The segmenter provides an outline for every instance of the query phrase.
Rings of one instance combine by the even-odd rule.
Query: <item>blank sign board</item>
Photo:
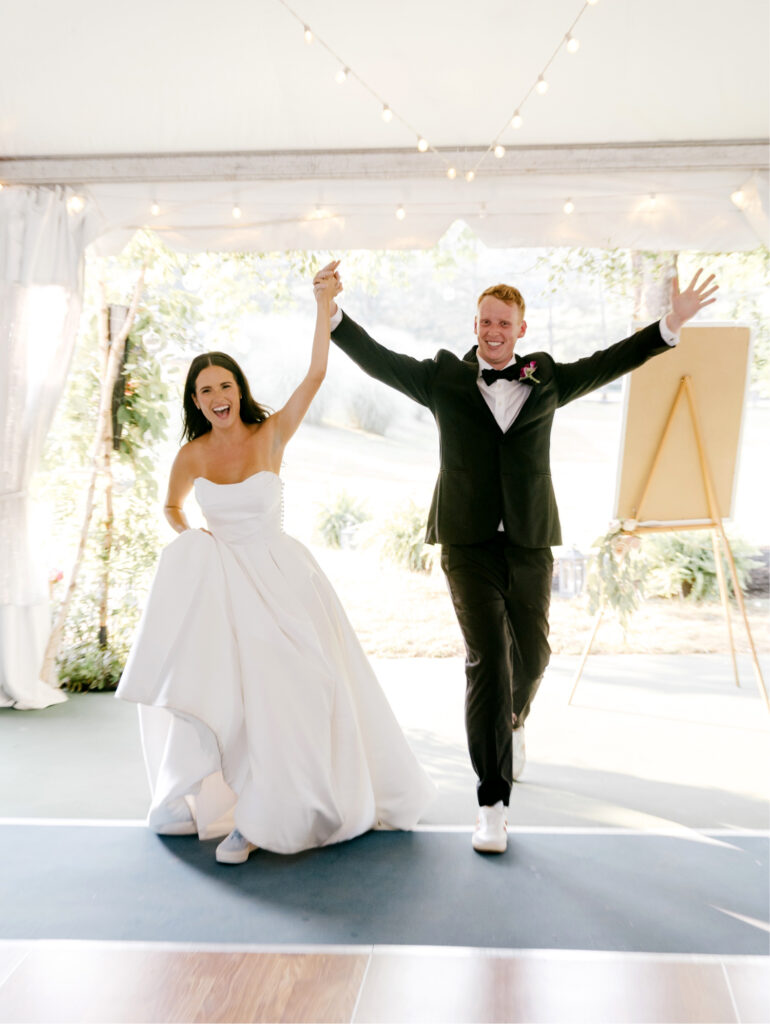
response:
[[[684,326],[679,345],[635,370],[626,381],[624,416],[615,509],[615,518],[667,524],[711,522],[690,408],[685,395],[680,399],[663,447],[660,443],[683,377],[690,377],[709,470],[713,481],[720,516],[732,516],[737,463],[750,360],[751,336],[750,327],[733,325]],[[649,479],[649,483],[640,508],[639,503]],[[652,472],[659,447],[660,457]]]

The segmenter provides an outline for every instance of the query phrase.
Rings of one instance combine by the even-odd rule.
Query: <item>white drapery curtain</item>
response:
[[[65,694],[41,681],[40,671],[51,624],[48,591],[47,567],[36,558],[36,538],[31,535],[28,488],[41,454],[44,440],[65,382],[75,344],[81,305],[84,249],[95,232],[94,216],[86,210],[68,211],[68,190],[57,188],[10,188],[0,191],[0,706],[24,709],[42,708],[66,700]]]

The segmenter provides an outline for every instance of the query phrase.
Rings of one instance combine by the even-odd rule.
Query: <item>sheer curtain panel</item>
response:
[[[46,707],[66,700],[65,694],[42,681],[40,671],[51,622],[46,568],[36,557],[36,539],[31,533],[28,488],[67,375],[76,338],[81,304],[84,249],[94,234],[94,217],[87,209],[69,211],[67,201],[71,194],[64,188],[13,188],[0,190],[0,706],[22,710]]]

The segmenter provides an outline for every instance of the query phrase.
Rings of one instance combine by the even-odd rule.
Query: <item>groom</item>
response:
[[[405,394],[432,411],[440,434],[440,470],[428,516],[426,541],[442,545],[441,562],[467,650],[465,715],[470,756],[478,781],[479,815],[472,842],[476,851],[501,853],[507,848],[506,817],[512,783],[525,767],[524,724],[550,656],[548,618],[553,560],[550,547],[561,543],[560,523],[550,475],[550,435],[555,409],[627,373],[677,343],[680,326],[714,300],[713,274],[700,284],[700,269],[683,293],[674,278],[670,312],[662,320],[607,348],[572,363],[558,363],[544,351],[516,357],[513,348],[527,330],[524,299],[515,287],[497,284],[481,293],[474,322],[477,344],[461,359],[443,348],[431,359],[420,360],[385,349],[332,303],[332,340],[368,374]],[[317,273],[314,284],[335,271],[330,264]]]

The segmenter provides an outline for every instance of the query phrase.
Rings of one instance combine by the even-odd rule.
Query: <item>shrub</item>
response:
[[[337,496],[331,504],[321,506],[316,519],[316,528],[324,543],[329,547],[338,548],[343,546],[345,536],[356,529],[361,523],[367,521],[370,517],[363,504],[343,490]]]
[[[382,532],[382,554],[390,560],[415,572],[430,572],[433,565],[433,552],[431,547],[425,544],[424,537],[427,515],[426,511],[412,501],[394,512],[384,526]]]
[[[719,590],[710,531],[682,531],[647,536],[644,543],[645,592],[648,596],[667,597],[681,596],[697,601],[719,598]],[[759,553],[742,539],[730,539],[730,545],[741,590],[745,591],[747,581]],[[728,567],[723,555],[722,559],[729,593],[734,597],[734,589]]]
[[[603,604],[616,612],[624,628],[642,597],[679,597],[697,601],[719,598],[719,590],[710,531],[673,531],[639,536],[623,533],[619,524],[615,522],[603,537],[597,540],[589,564],[587,580],[589,611],[594,612]],[[759,553],[742,539],[731,539],[730,543],[740,587],[743,592]],[[725,563],[725,573],[729,593],[734,596],[731,577]]]
[[[71,692],[102,691],[111,691],[117,688],[124,666],[126,658],[125,652],[119,651],[110,646],[102,648],[93,640],[78,646],[69,648],[58,661],[58,677],[62,688]]]
[[[393,397],[380,385],[364,379],[348,394],[346,410],[348,417],[353,425],[359,429],[383,436],[396,415],[396,404]]]

